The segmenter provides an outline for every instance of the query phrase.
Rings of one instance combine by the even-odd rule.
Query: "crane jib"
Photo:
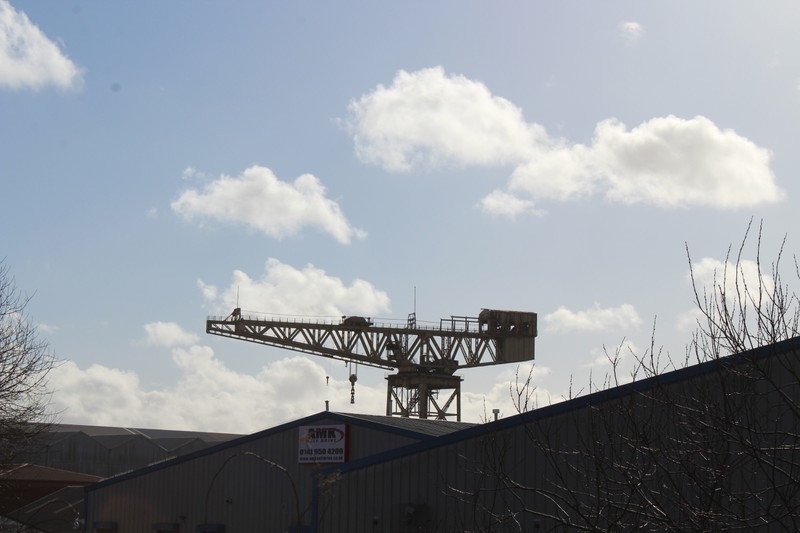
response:
[[[238,307],[227,317],[210,317],[205,324],[207,333],[375,367],[399,371],[390,381],[387,397],[387,414],[411,415],[405,408],[393,413],[392,402],[414,405],[414,413],[426,419],[428,402],[434,406],[438,418],[444,418],[455,397],[460,420],[460,384],[461,378],[452,375],[460,369],[534,360],[537,330],[536,313],[483,309],[478,317],[455,316],[440,320],[439,327],[419,327],[413,314],[405,325],[376,324],[369,318],[355,316],[343,317],[338,321],[317,321],[304,319],[266,318],[243,317]],[[438,406],[435,393],[443,388],[456,390],[443,409]],[[417,396],[407,402],[391,388],[403,388]],[[432,395],[427,402],[420,402],[419,394]]]

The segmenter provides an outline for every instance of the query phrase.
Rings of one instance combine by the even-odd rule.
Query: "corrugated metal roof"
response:
[[[166,439],[190,439],[197,438],[208,443],[223,442],[242,436],[239,434],[161,429],[132,428],[108,426],[98,426],[71,424],[54,424],[47,429],[50,433],[71,432],[81,432],[91,437],[135,436],[140,435],[153,440]]]
[[[468,428],[477,425],[472,423],[413,418],[397,417],[392,417],[379,415],[340,413],[335,414],[347,418],[353,418],[378,424],[402,429],[430,436],[438,436],[448,434]]]
[[[20,464],[13,467],[6,472],[0,474],[0,478],[7,480],[20,481],[41,481],[67,483],[76,485],[93,483],[102,479],[101,477],[77,472],[31,464]]]

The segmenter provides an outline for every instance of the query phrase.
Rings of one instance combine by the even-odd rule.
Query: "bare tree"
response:
[[[10,465],[19,460],[36,436],[44,430],[49,419],[48,411],[49,397],[47,386],[48,373],[53,367],[54,361],[47,344],[38,334],[37,329],[25,312],[30,298],[20,294],[5,262],[0,260],[0,472],[5,473]]]
[[[710,287],[701,287],[687,249],[698,315],[698,328],[682,359],[675,362],[652,343],[644,354],[634,354],[635,364],[629,376],[620,376],[623,348],[607,353],[613,369],[600,385],[590,384],[595,393],[572,399],[574,409],[531,412],[527,422],[506,430],[504,435],[487,437],[484,444],[504,443],[487,454],[493,460],[474,462],[474,470],[494,476],[505,499],[501,510],[480,500],[481,517],[470,526],[476,531],[531,531],[531,524],[542,530],[599,531],[800,531],[800,343],[797,339],[800,303],[781,275],[782,244],[777,259],[766,268],[761,261],[761,228],[756,232],[756,262],[743,259],[752,234],[750,225],[734,258],[730,252]],[[503,462],[514,442],[523,442],[525,461]],[[511,392],[520,409],[525,410],[525,389],[531,387],[530,378]],[[514,516],[513,527],[498,528],[501,519]],[[796,259],[793,272],[800,278]]]
[[[715,272],[711,287],[699,287],[695,276],[695,272],[687,244],[687,250],[696,306],[700,314],[697,331],[690,346],[690,354],[699,362],[796,337],[800,331],[800,303],[796,294],[784,280],[782,274],[782,262],[786,238],[784,238],[774,262],[767,266],[763,265],[761,257],[763,222],[758,229],[755,246],[755,262],[747,262],[744,257],[752,229],[751,221],[732,264],[732,247],[728,249],[726,260],[721,272]],[[800,281],[800,271],[796,256],[794,262],[794,273]]]

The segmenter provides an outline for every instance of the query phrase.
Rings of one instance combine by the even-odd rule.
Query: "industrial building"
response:
[[[245,436],[112,428],[62,427],[52,433],[31,463],[13,471],[32,502],[12,512],[2,512],[24,526],[13,531],[162,532],[407,532],[624,530],[795,530],[800,513],[800,337],[614,387],[484,424],[412,418],[323,412]]]
[[[23,456],[18,458],[19,463],[0,475],[0,531],[73,531],[81,528],[84,508],[84,487],[115,475],[140,469],[152,464],[204,449],[241,436],[236,434],[64,424],[53,424],[46,427]]]
[[[651,377],[489,423],[477,425],[408,418],[322,413],[86,486],[85,524],[87,531],[228,531],[404,532],[419,531],[568,531],[576,528],[717,530],[713,525],[769,531],[781,525],[792,531],[800,501],[800,390],[799,339],[794,339]]]
[[[187,455],[97,483],[86,491],[88,531],[287,531],[311,523],[315,511],[313,498],[317,487],[316,473],[321,466],[342,465],[383,454],[400,447],[433,440],[447,434],[469,428],[474,424],[391,417],[322,412],[315,415],[230,441],[212,448]]]

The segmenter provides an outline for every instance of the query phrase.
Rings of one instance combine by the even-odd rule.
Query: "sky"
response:
[[[494,409],[512,416],[514,382],[532,371],[537,406],[586,392],[610,371],[604,351],[641,354],[653,344],[681,361],[695,326],[687,247],[702,287],[724,266],[730,245],[737,249],[751,220],[763,224],[762,259],[773,260],[784,238],[786,257],[800,249],[797,213],[800,123],[800,4],[791,0],[770,2],[506,2],[448,1],[416,3],[211,1],[57,2],[0,0],[0,254],[20,290],[32,298],[26,310],[60,362],[50,375],[53,412],[65,423],[249,433],[324,410],[379,414],[385,410],[385,371],[204,334],[206,316],[227,316],[238,303],[246,314],[336,318],[348,314],[403,321],[413,311],[421,322],[477,314],[485,308],[538,312],[535,362],[462,370],[463,421],[480,422]],[[748,275],[756,276],[753,238],[742,255]],[[358,372],[354,404],[350,404],[349,374]]]

